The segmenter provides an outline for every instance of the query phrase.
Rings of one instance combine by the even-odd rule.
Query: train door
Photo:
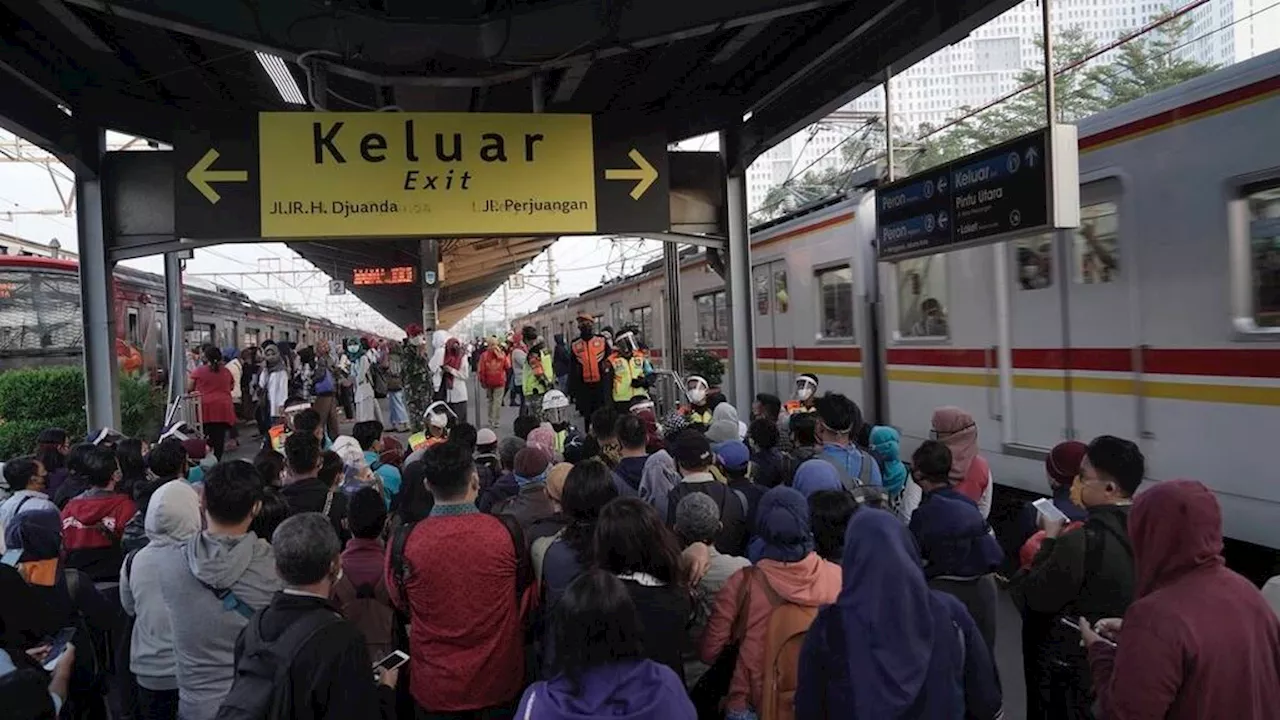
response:
[[[1085,440],[1104,433],[1128,438],[1137,437],[1139,377],[1134,357],[1141,345],[1134,307],[1135,273],[1122,262],[1123,248],[1119,242],[1121,204],[1119,182],[1108,180],[1081,187],[1081,228],[1009,242],[1002,248],[1010,271],[1005,274],[1008,296],[1003,314],[1007,319],[1006,341],[998,349],[1002,403],[1012,420],[1012,444],[1045,450],[1065,439]]]
[[[788,280],[785,260],[776,260],[755,266],[753,270],[753,281],[756,311],[755,316],[755,339],[757,350],[757,390],[785,398],[789,396],[789,381],[794,348],[789,322],[790,298],[788,292]]]
[[[1137,320],[1137,292],[1136,252],[1121,241],[1124,219],[1120,181],[1109,179],[1081,186],[1081,228],[1066,234],[1067,272],[1063,284],[1068,303],[1068,334],[1070,374],[1068,378],[1069,407],[1075,439],[1086,440],[1105,434],[1136,440],[1139,434],[1140,362],[1135,360],[1141,350],[1141,328]]]
[[[1065,378],[1066,339],[1061,264],[1061,244],[1052,232],[999,245],[996,252],[1006,254],[996,262],[998,275],[1002,277],[1004,302],[997,301],[998,314],[1004,323],[996,350],[1003,420],[1010,429],[1004,439],[1014,445],[1037,450],[1046,450],[1071,436]]]

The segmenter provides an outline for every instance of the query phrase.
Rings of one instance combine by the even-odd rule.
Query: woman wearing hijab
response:
[[[719,593],[702,639],[700,654],[704,663],[712,664],[726,647],[738,639],[733,637],[735,626],[742,625],[745,629],[726,702],[726,717],[745,717],[762,709],[765,674],[773,671],[773,660],[764,657],[769,618],[775,607],[786,603],[814,610],[835,600],[841,585],[841,568],[816,555],[809,525],[809,508],[803,495],[792,487],[780,486],[769,490],[761,500],[757,516],[758,537],[752,542],[750,556],[759,558],[754,567],[745,568],[731,576]]]
[[[457,338],[449,338],[446,343],[441,370],[441,384],[445,400],[458,418],[466,418],[468,397],[467,381],[470,375],[470,365],[466,352]]]
[[[988,463],[979,453],[977,423],[970,414],[956,406],[941,406],[934,411],[931,426],[931,436],[945,444],[951,452],[952,460],[950,476],[954,489],[977,503],[983,517],[988,517],[991,508],[994,485]],[[914,483],[908,483],[903,493],[903,513],[908,519],[921,500],[921,492]]]
[[[838,471],[834,465],[822,459],[813,459],[801,463],[797,469],[792,486],[807,499],[817,492],[827,490],[844,491]]]
[[[181,480],[171,480],[157,489],[151,497],[146,509],[145,526],[149,544],[126,559],[121,575],[119,592],[123,610],[134,618],[129,655],[129,669],[135,677],[141,719],[176,718],[178,703],[177,671],[170,615],[161,593],[162,576],[156,559],[161,555],[181,545],[201,531],[200,499],[194,489]]]
[[[988,720],[1001,714],[1001,693],[993,660],[977,628],[962,604],[948,594],[928,589],[914,542],[906,528],[890,513],[865,508],[854,514],[846,533],[842,567],[842,588],[834,604],[821,608],[806,636],[799,662],[799,684],[795,699],[796,720],[824,720],[837,717],[852,720],[881,720],[887,718]]]
[[[745,434],[745,428],[740,421],[736,408],[726,402],[722,402],[714,408],[712,415],[712,422],[706,432],[707,440],[713,444],[735,440],[740,440]]]
[[[676,467],[674,460],[667,450],[663,449],[651,454],[645,462],[638,491],[641,499],[657,506],[659,497],[665,498],[671,489],[680,482],[681,477]]]
[[[1280,624],[1253,583],[1224,566],[1221,509],[1213,492],[1197,481],[1175,480],[1160,483],[1135,498],[1128,525],[1135,563],[1135,598],[1122,619],[1100,619],[1097,629],[1115,642],[1106,641],[1080,617],[1101,715],[1111,718],[1142,718],[1259,720],[1276,717],[1280,704]]]
[[[870,430],[869,441],[869,449],[881,464],[883,487],[893,505],[897,505],[908,482],[908,471],[900,456],[900,434],[895,428],[887,426],[876,426]]]
[[[380,404],[375,393],[373,376],[377,362],[375,353],[370,350],[368,340],[363,338],[353,339],[348,340],[347,348],[348,356],[352,356],[354,345],[353,372],[355,383],[356,421],[360,422],[376,420],[385,424]]]

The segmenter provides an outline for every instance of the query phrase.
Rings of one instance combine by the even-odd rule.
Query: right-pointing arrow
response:
[[[637,149],[631,149],[627,156],[635,163],[636,168],[612,169],[605,169],[605,180],[633,180],[637,181],[630,194],[634,200],[639,200],[647,190],[658,178],[658,172],[644,157]]]
[[[187,180],[212,204],[218,203],[222,197],[209,183],[218,182],[248,182],[248,170],[210,170],[211,166],[221,156],[216,149],[210,149],[186,174]]]

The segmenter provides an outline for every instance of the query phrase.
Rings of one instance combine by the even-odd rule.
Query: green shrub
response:
[[[715,387],[721,384],[724,372],[724,361],[716,355],[708,351],[699,349],[684,350],[683,359],[685,377],[697,375],[705,379],[710,386]]]
[[[0,374],[0,418],[10,422],[23,420],[44,421],[51,417],[84,412],[85,394],[83,371],[77,367],[55,367],[51,368],[28,368],[8,371]]]
[[[32,368],[13,370],[0,374],[0,460],[31,453],[38,435],[44,428],[57,427],[65,429],[74,444],[86,435],[85,394],[84,377],[81,369],[74,367]],[[121,432],[127,436],[153,438],[158,435],[165,411],[165,395],[163,390],[138,377],[124,376],[118,381],[121,412]]]

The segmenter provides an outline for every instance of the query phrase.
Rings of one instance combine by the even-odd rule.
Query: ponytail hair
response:
[[[203,350],[203,355],[210,368],[215,371],[219,370],[223,364],[223,358],[222,353],[219,349],[212,345],[206,345]]]

